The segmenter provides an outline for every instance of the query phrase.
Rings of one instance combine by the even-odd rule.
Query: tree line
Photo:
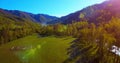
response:
[[[26,36],[34,33],[39,31],[41,25],[40,24],[29,21],[13,21],[13,20],[2,17],[0,17],[0,45],[3,44],[10,42],[10,41],[18,39]]]
[[[120,63],[120,59],[119,55],[114,54],[116,53],[111,52],[112,48],[113,45],[117,45],[115,46],[120,47],[120,38],[119,40],[120,36],[120,19],[118,18],[112,18],[111,21],[110,21],[107,23],[99,23],[99,25],[96,25],[92,23],[88,24],[87,26],[82,28],[83,29],[79,29],[79,35],[75,41],[71,42],[71,45],[69,49],[68,50],[69,58],[63,63]]]

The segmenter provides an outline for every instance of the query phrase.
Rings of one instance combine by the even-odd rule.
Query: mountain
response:
[[[15,10],[10,10],[0,9],[0,16],[11,19],[11,20],[18,21],[29,21],[41,23],[46,23],[54,20],[58,18],[54,16],[51,16],[43,14],[34,14],[26,12]]]
[[[0,16],[11,19],[11,20],[18,21],[30,21],[39,23],[50,24],[54,24],[59,23],[68,24],[73,22],[84,21],[88,21],[90,23],[92,22],[97,24],[98,23],[102,22],[106,22],[110,20],[111,20],[112,17],[116,17],[120,18],[120,6],[119,8],[120,3],[119,5],[120,0],[108,0],[110,1],[106,1],[100,4],[96,4],[91,6],[89,6],[81,10],[70,14],[66,16],[64,16],[60,18],[54,17],[56,16],[51,16],[43,14],[34,14],[26,12],[15,10],[8,10],[0,9]]]
[[[53,21],[51,22],[53,23],[49,22],[48,23],[52,24],[56,23],[60,22],[58,23],[62,23],[66,24],[78,21],[83,21],[87,20],[90,24],[92,22],[97,24],[98,23],[102,22],[106,22],[110,20],[111,20],[112,17],[116,17],[120,18],[120,3],[119,5],[120,0],[108,0],[110,1],[106,1],[100,4],[96,4],[83,9],[74,13],[72,13],[66,16],[64,16],[60,18]]]

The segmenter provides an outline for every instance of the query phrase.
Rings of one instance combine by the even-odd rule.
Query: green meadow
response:
[[[67,49],[70,45],[70,42],[74,40],[75,40],[75,38],[69,37],[57,37],[53,36],[41,37],[36,34],[35,34],[33,35],[32,35],[22,38],[13,41],[8,43],[1,46],[0,47],[0,62],[3,63],[62,63],[66,58],[67,60],[68,55],[67,54]]]

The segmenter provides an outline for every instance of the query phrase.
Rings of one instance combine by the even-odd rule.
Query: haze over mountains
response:
[[[119,10],[120,12],[120,7],[118,7],[119,5],[119,0],[109,0],[111,1],[106,1],[100,4],[96,4],[83,9],[74,13],[72,13],[66,16],[64,16],[60,18],[53,16],[51,16],[43,14],[34,14],[26,12],[24,12],[16,10],[8,10],[0,9],[0,16],[2,16],[6,18],[8,18],[15,21],[22,21],[26,20],[34,22],[43,23],[53,24],[58,23],[62,23],[66,24],[78,21],[88,20],[86,21],[91,22],[98,23],[102,21],[103,22],[109,21],[112,17],[117,16],[115,17],[120,17],[120,13]]]

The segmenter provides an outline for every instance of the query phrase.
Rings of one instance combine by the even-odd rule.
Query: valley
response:
[[[0,63],[120,63],[120,6],[119,8],[120,4],[119,5],[120,0],[105,0],[100,3],[100,2],[98,4],[97,0],[90,0],[91,1],[86,0],[82,1],[82,0],[72,2],[80,3],[78,5],[74,6],[75,4],[71,3],[71,1],[63,0],[61,0],[60,4],[59,5],[57,1],[54,2],[57,2],[53,4],[53,2],[49,0],[48,1],[44,0],[39,0],[39,3],[35,1],[40,6],[32,5],[34,3],[30,1],[28,1],[32,3],[31,4],[24,0],[26,3],[24,4],[30,4],[27,8],[33,10],[36,8],[37,12],[39,9],[40,13],[33,11],[35,12],[23,11],[27,9],[25,9],[20,10],[16,7],[18,10],[14,9],[9,10],[9,9],[0,8]],[[76,8],[78,8],[77,10],[66,15],[65,15],[66,10],[68,13],[70,9],[73,10]],[[42,10],[46,11],[46,14],[42,13]],[[7,0],[3,0],[5,4]],[[41,3],[41,1],[45,1],[45,3]],[[81,6],[86,5],[85,8]],[[82,8],[79,10],[78,6]],[[67,2],[65,3],[61,2],[63,1]],[[36,6],[34,9],[32,6]],[[45,4],[49,4],[50,5],[43,5]],[[65,6],[70,6],[69,8]],[[51,10],[53,11],[47,11],[49,10],[47,9]],[[57,16],[52,16],[53,14]],[[24,6],[20,7],[24,8]],[[63,13],[58,13],[61,12]]]

